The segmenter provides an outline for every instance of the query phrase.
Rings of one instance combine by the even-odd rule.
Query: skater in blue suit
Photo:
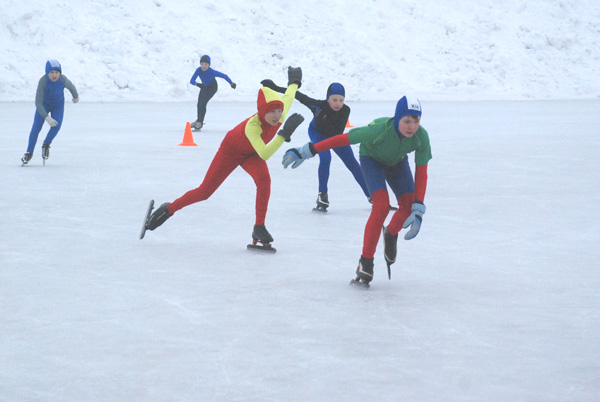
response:
[[[35,101],[36,109],[34,120],[30,133],[27,151],[21,159],[23,165],[27,164],[31,159],[40,132],[45,121],[51,127],[42,145],[42,156],[44,160],[48,159],[49,153],[50,145],[59,132],[63,121],[64,111],[64,88],[68,89],[73,97],[73,103],[77,103],[79,100],[78,92],[73,84],[66,76],[62,74],[62,68],[60,64],[57,60],[48,60],[45,67],[46,74],[39,79]]]
[[[315,144],[332,137],[343,134],[349,119],[350,109],[345,103],[345,90],[342,84],[335,82],[329,85],[325,100],[314,99],[298,91],[295,96],[297,100],[310,109],[314,117],[308,128],[308,134],[311,142]],[[319,153],[320,162],[318,169],[318,193],[315,210],[326,212],[329,206],[328,193],[328,183],[332,158],[330,150]],[[367,187],[360,165],[356,159],[351,147],[347,145],[333,149],[353,176],[367,198],[370,199],[370,193]],[[285,88],[280,87],[270,80],[263,80],[261,84],[279,92],[284,92]]]
[[[208,102],[216,93],[218,89],[216,78],[221,78],[225,80],[230,84],[231,88],[235,89],[236,85],[227,75],[211,68],[210,66],[211,60],[209,55],[203,55],[200,60],[200,67],[196,69],[189,83],[200,88],[197,106],[197,120],[191,124],[191,128],[195,130],[200,130],[203,126]],[[200,78],[201,82],[197,83],[197,78]]]

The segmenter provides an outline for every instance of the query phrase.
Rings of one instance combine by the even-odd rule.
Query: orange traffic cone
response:
[[[353,128],[354,126],[350,124],[349,119],[346,124],[346,127],[344,128]]]
[[[190,122],[187,122],[184,134],[183,142],[178,145],[182,146],[197,146],[193,139],[193,136]]]

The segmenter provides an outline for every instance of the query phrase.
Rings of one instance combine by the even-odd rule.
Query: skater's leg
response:
[[[411,207],[414,200],[414,181],[410,167],[408,162],[408,158],[404,158],[400,163],[390,168],[386,172],[386,180],[397,198],[399,208],[394,214],[388,226],[388,230],[392,235],[396,235],[402,228],[404,222],[411,212]]]
[[[270,197],[271,185],[271,179],[267,164],[264,160],[257,155],[253,155],[245,160],[240,166],[253,178],[257,188],[256,193],[256,197],[255,212],[256,214],[255,225],[264,225],[265,221]]]
[[[204,179],[201,185],[195,189],[189,191],[179,198],[174,201],[168,206],[168,210],[171,215],[177,211],[191,204],[208,199],[241,162],[241,157],[237,154],[230,151],[229,147],[222,143],[209,167]]]
[[[344,146],[342,147],[334,148],[334,152],[338,155],[343,162],[347,168],[352,174],[354,178],[361,188],[366,197],[370,197],[370,193],[367,187],[363,173],[359,164],[355,157],[351,147],[349,146]]]
[[[198,97],[197,112],[197,120],[203,124],[207,108],[207,105],[211,98],[217,93],[218,87],[216,80],[215,80],[205,88],[201,89]]]
[[[47,145],[50,145],[60,130],[62,125],[64,113],[64,103],[62,103],[53,108],[49,113],[53,119],[57,121],[58,124],[50,129],[43,143]]]
[[[37,142],[38,137],[41,130],[45,121],[40,114],[36,110],[32,127],[29,136],[28,146],[27,149],[27,153],[33,154],[35,146]]]
[[[382,227],[389,212],[389,197],[385,181],[385,172],[386,166],[369,157],[364,156],[360,157],[361,167],[364,177],[372,198],[372,209],[369,218],[365,227],[364,235],[362,256],[368,258],[373,258],[374,256],[381,232]]]
[[[318,180],[318,192],[326,194],[328,193],[328,181],[330,173],[331,157],[331,152],[328,150],[319,153]],[[315,144],[327,138],[317,131],[313,121],[309,126],[308,132],[311,142]]]

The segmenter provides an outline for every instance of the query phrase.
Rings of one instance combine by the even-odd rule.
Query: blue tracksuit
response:
[[[35,100],[36,110],[34,117],[34,121],[30,132],[27,152],[33,154],[34,149],[37,142],[38,136],[48,115],[58,122],[57,126],[51,127],[43,143],[50,145],[58,133],[62,124],[64,112],[64,88],[68,89],[74,98],[78,98],[78,93],[74,85],[65,75],[61,74],[58,80],[54,82],[49,79],[48,73],[53,70],[61,71],[61,67],[59,63],[54,60],[46,62],[46,74],[39,79]]]
[[[211,98],[215,95],[218,89],[217,82],[215,78],[218,77],[226,80],[230,85],[233,84],[232,80],[225,74],[213,69],[210,67],[204,72],[201,67],[198,66],[190,80],[190,84],[196,85],[198,77],[205,86],[205,88],[201,88],[198,98],[197,109],[197,121],[204,122],[204,116],[205,118],[207,104]]]

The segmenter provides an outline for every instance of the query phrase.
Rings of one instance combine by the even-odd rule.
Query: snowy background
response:
[[[0,48],[3,52],[0,67],[0,101],[30,101],[47,59],[56,58],[62,63],[64,73],[76,83],[83,101],[183,101],[195,99],[198,89],[188,84],[202,54],[212,55],[212,67],[229,75],[239,85],[235,92],[219,79],[221,89],[214,100],[238,101],[255,99],[257,84],[265,77],[281,77],[290,64],[304,69],[304,91],[321,97],[330,82],[339,81],[346,86],[348,100],[396,100],[400,92],[416,93],[425,100],[500,99],[598,99],[600,92],[600,7],[596,0],[478,1],[405,0],[260,2],[243,0],[215,1],[175,0],[91,0],[64,2],[2,0],[0,10]]]
[[[63,3],[0,1],[0,46],[3,56],[0,78],[0,212],[0,401],[585,401],[597,401],[600,390],[600,231],[599,92],[598,6],[592,1],[501,2],[388,2],[270,4],[249,2],[85,1]],[[369,203],[337,157],[333,158],[330,191],[331,211],[326,215],[311,213],[317,190],[316,159],[293,171],[280,168],[282,149],[270,161],[272,194],[267,221],[278,254],[256,254],[246,250],[254,220],[254,184],[242,170],[235,171],[210,200],[186,208],[140,242],[138,234],[148,200],[170,201],[199,184],[225,132],[254,112],[258,82],[267,76],[284,83],[288,64],[303,66],[305,92],[320,98],[331,80],[345,83],[354,126],[392,113],[400,92],[414,92],[423,99],[423,125],[431,135],[433,152],[423,228],[417,239],[399,242],[399,255],[389,282],[380,246],[375,257],[375,279],[367,292],[347,286],[359,258]],[[44,168],[39,147],[48,129],[44,127],[30,166],[19,167],[33,117],[35,88],[47,58],[58,58],[83,99],[76,106],[67,99],[65,121]],[[209,105],[206,129],[193,135],[198,147],[179,147],[186,122],[195,116],[197,89],[187,84],[201,53],[210,53],[215,68],[227,73],[239,86],[235,91],[224,84]],[[291,138],[293,147],[307,142],[307,120]],[[307,109],[295,103],[292,110],[310,117]]]

